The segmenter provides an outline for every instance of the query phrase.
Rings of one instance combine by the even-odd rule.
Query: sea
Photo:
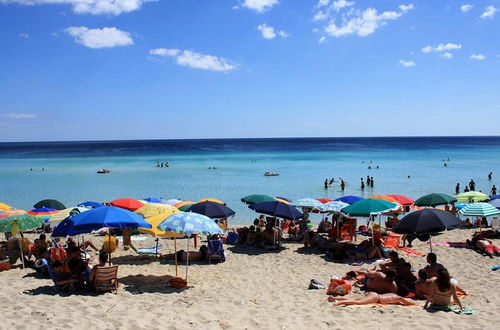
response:
[[[48,198],[59,200],[69,207],[86,201],[109,201],[125,197],[140,199],[151,197],[197,201],[204,198],[217,198],[224,202],[237,213],[229,221],[231,225],[250,224],[257,215],[239,200],[243,197],[252,194],[263,194],[288,198],[292,200],[306,197],[334,199],[344,195],[354,195],[365,197],[382,194],[402,194],[415,199],[423,195],[434,192],[454,194],[457,182],[463,189],[472,178],[476,183],[476,189],[489,194],[492,186],[500,184],[500,136],[482,137],[432,137],[288,138],[165,140],[0,143],[0,201],[19,209],[30,210],[37,201]],[[373,176],[374,185],[361,190],[360,179]],[[109,174],[97,174],[97,169],[111,169]],[[279,176],[264,176],[267,171],[278,172]],[[343,192],[340,187],[340,177],[347,183]],[[333,178],[334,182],[325,189],[324,182]],[[157,167],[157,163],[168,163],[169,167]],[[493,172],[492,180],[488,180],[489,172]]]

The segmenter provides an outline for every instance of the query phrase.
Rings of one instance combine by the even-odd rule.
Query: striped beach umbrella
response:
[[[460,214],[464,216],[469,216],[486,217],[500,214],[500,210],[488,203],[478,202],[480,203],[472,203],[463,208],[459,211]]]

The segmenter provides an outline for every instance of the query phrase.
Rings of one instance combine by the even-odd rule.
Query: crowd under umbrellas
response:
[[[149,197],[142,200],[127,198],[116,199],[107,204],[90,201],[83,202],[73,207],[67,207],[61,202],[51,199],[42,200],[34,205],[35,209],[28,212],[14,209],[5,203],[0,203],[0,231],[16,235],[40,227],[47,222],[58,223],[51,236],[55,237],[81,235],[105,228],[112,229],[138,229],[143,233],[156,237],[156,256],[158,252],[158,237],[173,238],[187,237],[188,252],[191,235],[209,235],[222,233],[222,228],[216,224],[218,220],[234,216],[235,212],[218,199],[206,198],[195,202],[176,199],[164,200],[159,198]],[[302,230],[308,230],[307,222],[311,212],[319,212],[323,214],[342,214],[355,217],[367,217],[373,222],[383,214],[410,212],[393,227],[393,232],[411,235],[432,235],[445,230],[452,230],[462,225],[462,221],[453,214],[457,202],[466,202],[457,215],[483,218],[500,214],[500,196],[490,196],[474,191],[451,196],[440,193],[434,193],[423,196],[414,201],[410,198],[402,195],[377,195],[366,199],[356,196],[343,196],[334,200],[328,199],[303,198],[291,200],[284,197],[255,194],[243,197],[241,200],[257,213],[268,215],[278,219],[297,221],[303,224]],[[446,210],[433,209],[440,205],[446,205]],[[189,256],[186,263],[186,281],[188,276],[187,268],[189,261]],[[279,228],[279,221],[275,221],[275,226]]]

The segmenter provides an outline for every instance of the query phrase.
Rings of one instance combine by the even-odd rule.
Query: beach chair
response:
[[[93,285],[96,292],[98,293],[101,291],[109,291],[113,292],[114,291],[116,295],[118,286],[117,277],[118,266],[107,266],[105,267],[99,267],[96,269],[94,281]]]
[[[386,237],[383,243],[383,247],[386,248],[398,248],[399,246],[400,240],[402,236],[402,235],[397,234],[390,232],[389,232]]]
[[[208,254],[207,256],[209,264],[212,260],[216,260],[220,262],[224,262],[225,260],[225,255],[222,242],[219,240],[209,240],[208,243]]]
[[[54,284],[54,287],[57,292],[66,291],[73,291],[74,289],[71,283],[69,283],[62,285],[58,285],[56,281],[54,273],[47,259],[46,258],[42,258],[41,260],[43,265],[46,269],[48,273]]]

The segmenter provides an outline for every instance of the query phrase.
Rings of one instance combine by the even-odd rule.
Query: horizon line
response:
[[[149,138],[127,139],[114,139],[82,140],[53,140],[39,141],[35,140],[19,141],[0,141],[0,144],[29,143],[49,143],[72,142],[114,142],[159,141],[189,141],[212,140],[262,140],[269,139],[267,140],[278,139],[358,139],[363,138],[367,139],[374,138],[473,138],[496,137],[500,137],[500,135],[406,135],[408,136],[400,135],[395,135],[393,136],[315,136],[299,137],[295,136],[255,137],[218,137],[196,138]]]

